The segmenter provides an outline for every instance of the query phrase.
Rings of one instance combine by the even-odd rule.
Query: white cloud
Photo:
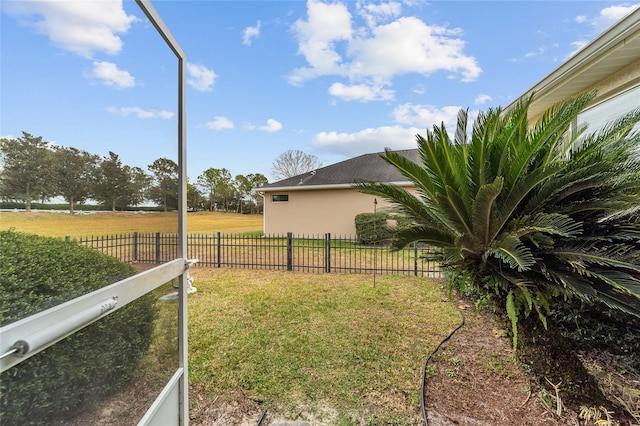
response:
[[[175,113],[164,110],[160,111],[156,110],[145,110],[139,107],[108,107],[107,110],[110,113],[114,113],[123,116],[127,116],[132,114],[142,119],[172,119]]]
[[[430,105],[420,105],[407,103],[394,108],[392,114],[395,122],[419,127],[424,129],[433,127],[433,125],[439,125],[443,122],[448,129],[454,129],[457,122],[457,115],[461,108],[460,106],[447,106],[440,108]]]
[[[374,81],[380,85],[389,85],[395,76],[408,73],[428,75],[442,70],[464,81],[474,81],[482,71],[474,57],[464,54],[465,43],[461,38],[462,30],[427,24],[415,17],[400,17],[389,23],[379,25],[377,20],[394,18],[401,13],[399,4],[391,3],[363,6],[358,4],[360,13],[364,14],[370,27],[355,27],[351,15],[343,3],[326,4],[316,0],[309,0],[307,4],[308,12],[307,20],[298,20],[292,28],[299,45],[299,51],[305,58],[308,66],[294,69],[289,77],[290,84],[299,84],[319,76],[334,75],[350,78],[350,85],[355,86],[365,81]]]
[[[254,27],[246,27],[243,33],[243,44],[249,46],[251,45],[252,39],[259,36],[260,35],[261,23],[262,22],[258,21],[256,26]]]
[[[342,74],[340,63],[342,59],[336,50],[336,42],[349,40],[352,36],[351,15],[344,4],[337,3],[327,4],[314,0],[308,0],[307,5],[308,20],[296,20],[293,29],[298,41],[298,52],[303,55],[310,66],[294,70],[289,81],[293,84],[298,84],[304,81],[321,75]]]
[[[577,41],[571,42],[571,46],[573,50],[562,60],[565,60],[572,56],[580,50],[590,42],[583,40],[579,40],[581,41]]]
[[[216,116],[213,121],[205,123],[206,127],[213,130],[217,130],[234,129],[234,123],[226,117],[222,116]]]
[[[602,32],[608,28],[640,6],[640,2],[629,6],[611,6],[601,10],[598,16],[592,17],[580,16],[576,17],[576,22],[581,23],[586,23],[593,27],[594,30],[599,33]]]
[[[575,17],[575,22],[580,23],[582,23],[587,22],[588,18],[584,15],[579,15]]]
[[[191,87],[196,90],[205,92],[212,91],[213,86],[217,77],[216,73],[212,70],[207,69],[204,65],[187,63],[187,84]]]
[[[376,25],[378,22],[387,20],[399,16],[402,10],[402,5],[398,2],[391,2],[376,4],[363,4],[358,1],[357,8],[359,13],[367,22],[368,26],[372,27]]]
[[[316,134],[311,142],[313,146],[320,151],[335,153],[351,157],[365,153],[380,152],[387,148],[396,149],[410,149],[417,148],[415,137],[422,129],[416,128],[407,128],[400,126],[384,126],[376,128],[369,128],[353,133],[323,132]]]
[[[265,131],[271,133],[273,133],[279,131],[284,127],[281,123],[274,119],[267,119],[267,124],[259,127],[258,126],[258,130]]]
[[[3,2],[3,11],[16,18],[24,25],[35,28],[38,32],[48,37],[53,44],[61,48],[72,52],[86,58],[90,58],[97,52],[103,52],[112,55],[119,53],[122,47],[123,43],[118,34],[124,34],[129,30],[132,23],[138,20],[135,16],[126,14],[123,8],[122,0],[110,0],[108,1],[11,1]]]
[[[317,133],[312,140],[312,144],[317,150],[351,157],[366,153],[381,152],[387,147],[395,150],[417,148],[416,139],[417,134],[424,134],[427,129],[431,130],[434,125],[440,126],[443,122],[451,139],[457,124],[457,116],[461,108],[457,106],[447,106],[440,108],[429,105],[418,105],[407,103],[396,107],[392,114],[397,125],[369,128],[351,133],[334,131]],[[471,131],[473,120],[478,116],[478,111],[468,111],[468,130]]]
[[[364,102],[378,100],[391,100],[394,96],[394,91],[384,89],[380,86],[369,86],[364,84],[354,85],[345,85],[341,83],[333,83],[329,89],[329,93],[333,96],[347,101],[351,101],[355,100]]]
[[[366,74],[387,78],[406,73],[417,73],[428,75],[438,71],[446,71],[452,74],[461,74],[463,81],[473,81],[478,77],[481,71],[474,58],[463,54],[464,42],[458,38],[459,30],[450,30],[443,27],[429,26],[415,17],[403,17],[389,24],[375,27],[372,37],[355,39],[350,45],[350,53],[358,59],[352,64],[351,73],[357,75]]]
[[[484,94],[479,94],[474,101],[474,104],[479,105],[481,105],[492,100],[492,97],[488,95]]]
[[[89,73],[84,73],[87,77],[100,79],[104,85],[111,87],[122,88],[131,88],[136,86],[135,78],[126,71],[118,69],[117,65],[113,63],[101,61],[93,61],[93,70]]]
[[[640,2],[629,6],[612,6],[601,9],[597,16],[593,16],[579,15],[574,18],[575,22],[579,24],[587,24],[591,29],[592,34],[590,35],[588,40],[583,39],[572,42],[571,45],[573,49],[563,60],[565,60],[572,56],[589,43],[590,38],[591,40],[594,34],[599,35],[634,10],[640,7]]]

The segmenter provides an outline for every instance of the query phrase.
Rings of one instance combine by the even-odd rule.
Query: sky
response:
[[[152,0],[153,5],[187,56],[187,168],[190,183],[208,168],[226,168],[232,175],[262,173],[272,182],[272,164],[286,150],[300,150],[316,157],[324,166],[367,153],[416,147],[415,135],[442,123],[453,130],[458,110],[465,108],[473,118],[479,111],[510,104],[580,49],[640,4],[620,1],[320,1],[280,1]],[[58,145],[79,148],[105,157],[111,151],[119,155],[124,164],[144,168],[160,157],[177,160],[177,59],[133,0],[56,0],[50,1],[2,0],[0,19],[0,137],[19,138],[24,131]]]

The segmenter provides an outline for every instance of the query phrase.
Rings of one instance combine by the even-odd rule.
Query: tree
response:
[[[511,321],[515,347],[519,333],[545,333],[528,318],[533,312],[545,329],[551,326],[547,321],[551,307],[568,299],[577,299],[586,304],[600,303],[640,318],[640,222],[637,211],[640,201],[640,132],[630,131],[640,119],[640,110],[635,110],[597,132],[587,135],[584,128],[573,133],[569,131],[571,123],[596,94],[590,93],[576,97],[550,109],[532,127],[528,126],[527,115],[532,98],[525,99],[509,110],[495,109],[479,115],[469,138],[466,111],[460,111],[454,141],[450,140],[444,125],[416,137],[422,164],[417,164],[388,149],[382,156],[416,186],[418,196],[391,184],[364,182],[357,184],[360,191],[387,199],[409,218],[410,224],[396,232],[393,244],[397,249],[417,240],[441,248],[443,264],[451,273],[458,285],[475,289],[483,300],[488,300]],[[578,385],[577,392],[587,392]]]
[[[249,194],[254,203],[256,207],[256,213],[260,213],[263,202],[263,197],[255,190],[268,184],[268,179],[263,175],[259,173],[254,174],[248,174],[247,177],[249,181],[251,186],[251,190]]]
[[[41,136],[36,137],[23,131],[23,136],[16,139],[0,139],[1,170],[0,179],[0,189],[3,198],[17,199],[25,202],[26,211],[31,211],[31,204],[34,199],[40,199],[45,200],[54,195],[55,189],[53,176],[52,159],[53,154],[48,142],[43,141]]]
[[[115,212],[117,208],[125,209],[131,196],[131,188],[130,184],[131,172],[130,168],[122,163],[117,154],[109,151],[109,156],[101,159],[95,171],[93,182],[93,194],[92,198],[110,208]]]
[[[194,184],[187,183],[187,208],[194,211],[204,209],[204,203],[205,201],[203,195],[197,188]]]
[[[162,207],[166,213],[169,207],[177,209],[178,205],[178,173],[179,169],[177,164],[172,160],[165,158],[159,158],[147,167],[153,174],[153,182],[149,191],[149,198]]]
[[[74,214],[74,204],[83,202],[92,196],[92,180],[99,157],[75,148],[56,147],[53,151],[56,191],[56,195],[62,196],[69,204],[69,211]]]
[[[236,191],[230,172],[226,168],[222,168],[220,171],[220,177],[217,183],[215,191],[221,199],[223,207],[225,211],[229,211],[229,201]]]
[[[208,195],[209,203],[209,210],[212,211],[217,210],[217,202],[218,198],[221,198],[226,208],[229,194],[232,192],[230,187],[231,183],[231,173],[225,168],[220,169],[214,168],[209,168],[202,173],[197,179],[197,185],[203,188]]]
[[[135,206],[141,204],[147,200],[146,194],[148,193],[153,180],[142,168],[125,166],[125,170],[128,176],[128,181],[123,199],[126,206]]]
[[[202,173],[197,179],[197,185],[203,188],[208,196],[210,206],[209,207],[209,211],[214,211],[215,205],[216,189],[219,181],[221,177],[221,170],[214,168],[209,168]]]
[[[323,165],[315,155],[307,154],[299,150],[288,150],[277,157],[272,165],[272,175],[277,180],[281,180],[287,178],[296,176],[316,169]]]
[[[248,177],[240,174],[235,176],[234,186],[238,195],[237,212],[242,214],[243,200],[248,196],[252,189],[251,183]]]

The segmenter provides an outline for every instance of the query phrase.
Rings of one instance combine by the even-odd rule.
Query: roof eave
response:
[[[260,192],[275,192],[290,191],[313,190],[343,189],[351,189],[355,187],[355,182],[350,184],[336,184],[314,185],[303,185],[291,186],[273,187],[269,187],[257,188],[256,190]],[[412,182],[406,181],[398,181],[396,182],[382,182],[382,183],[400,186],[413,186]]]
[[[529,97],[533,92],[535,96],[534,103],[543,104],[542,110],[549,108],[554,102],[544,102],[543,98],[547,95],[552,93],[573,79],[576,74],[588,68],[589,64],[596,62],[617,48],[624,45],[626,39],[632,37],[640,31],[640,8],[637,8],[622,19],[576,53],[570,58],[532,87],[507,107],[508,110],[521,99]],[[575,95],[582,91],[590,89],[587,85],[571,95]]]

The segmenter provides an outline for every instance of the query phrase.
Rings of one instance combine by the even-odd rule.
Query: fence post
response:
[[[161,260],[160,258],[161,254],[160,245],[160,233],[158,232],[157,231],[155,240],[156,252],[156,264],[159,264]]]
[[[287,236],[287,271],[292,271],[292,267],[293,261],[292,256],[293,258],[292,236],[292,233],[288,231]]]
[[[414,276],[418,276],[418,254],[417,243],[415,242],[413,243],[414,257]]]
[[[217,267],[220,268],[221,266],[221,232],[217,232]]]
[[[133,234],[133,259],[134,261],[138,261],[138,233],[136,230]]]
[[[330,274],[331,270],[331,234],[326,232],[325,237],[325,272]]]

